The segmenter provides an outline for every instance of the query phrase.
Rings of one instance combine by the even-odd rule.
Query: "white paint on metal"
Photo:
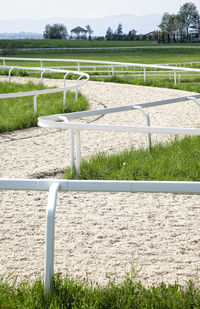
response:
[[[46,240],[45,261],[45,291],[48,292],[51,288],[51,284],[53,276],[54,270],[54,247],[55,221],[56,205],[57,195],[59,187],[59,182],[55,182],[50,185],[49,189],[48,202],[46,212]]]
[[[139,68],[143,71],[144,79],[145,81],[147,76],[166,76],[166,74],[171,74],[166,70],[175,72],[174,75],[174,79],[175,87],[177,82],[175,76],[177,71],[178,72],[192,72],[197,74],[200,73],[200,69],[192,68],[192,64],[191,62],[191,67],[182,67],[180,62],[179,66],[180,65],[179,67],[178,64],[149,64],[127,63],[121,62],[101,61],[91,60],[69,59],[62,59],[32,58],[27,58],[5,57],[0,57],[0,61],[1,59],[5,65],[5,60],[26,61],[39,61],[40,63],[44,61],[53,62],[64,62],[71,63],[69,62],[77,63],[77,66],[73,66],[74,69],[74,67],[79,71],[76,73],[80,73],[81,69],[84,70],[89,67],[89,71],[86,72],[90,73],[91,72],[93,67],[97,64],[98,66],[96,67],[107,67],[107,72],[109,72],[109,67],[111,67],[111,74],[125,73],[130,72],[126,70],[114,71],[114,67],[118,67],[123,69],[123,67],[127,67],[125,68],[132,67]],[[159,71],[153,73],[146,70],[151,68],[159,70],[165,70],[166,73],[161,75]],[[140,72],[136,71],[134,72],[138,74],[136,76],[140,77],[139,76]],[[86,66],[81,66],[81,64],[85,64],[84,63],[88,65]],[[65,68],[70,68],[70,66],[65,66]],[[196,76],[191,74],[190,74],[190,76]],[[186,63],[190,65],[190,62]],[[50,68],[48,69],[52,69],[54,68]],[[182,64],[185,65],[185,63]],[[96,76],[99,77],[99,75]],[[100,71],[103,72],[105,71]]]
[[[150,126],[150,118],[148,113],[146,112],[145,112],[144,108],[141,108],[143,107],[137,105],[133,105],[133,109],[137,109],[141,111],[144,115],[146,119],[147,126],[151,127]],[[151,133],[148,133],[148,146],[150,150],[151,147]]]
[[[34,112],[36,116],[37,114],[37,95],[34,95]]]
[[[56,73],[64,73],[64,87],[48,89],[31,91],[12,93],[0,94],[0,99],[5,98],[12,98],[19,97],[34,96],[34,112],[36,115],[37,111],[37,107],[36,100],[37,95],[41,94],[45,94],[63,92],[63,95],[64,107],[66,103],[66,91],[69,90],[75,89],[76,95],[76,101],[77,103],[78,95],[78,88],[82,86],[83,84],[89,80],[89,76],[87,73],[81,72],[68,71],[59,69],[51,69],[47,68],[47,69],[31,67],[3,66],[3,69],[9,69],[9,74],[8,78],[10,83],[11,79],[11,73],[13,69],[21,70],[19,69],[42,72],[41,73],[41,83],[43,79],[43,74],[47,72]],[[68,74],[72,73],[78,76],[77,79],[73,85],[67,86],[66,85],[65,81]],[[84,77],[86,79],[81,79]]]
[[[31,180],[19,179],[14,180],[6,179],[0,179],[0,190],[32,190],[49,191],[47,208],[46,229],[46,239],[45,250],[46,254],[45,259],[45,291],[48,292],[50,291],[53,275],[54,263],[54,240],[55,222],[56,202],[58,190],[63,191],[77,191],[100,192],[154,192],[194,194],[200,194],[200,182],[156,181],[112,181],[70,180],[41,179],[37,180],[29,179]]]
[[[76,139],[76,169],[77,179],[80,175],[80,167],[81,163],[80,165],[81,159],[81,146],[80,135],[80,131],[78,130],[75,131]]]
[[[198,99],[193,96],[189,96],[188,99],[189,100],[190,100],[194,101],[197,105],[198,106],[200,107],[200,102],[197,100]]]

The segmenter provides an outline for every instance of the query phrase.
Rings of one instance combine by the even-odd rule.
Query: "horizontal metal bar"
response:
[[[31,61],[38,61],[55,62],[71,62],[99,64],[118,65],[127,66],[131,66],[147,68],[167,69],[174,71],[180,70],[178,71],[193,72],[200,72],[200,69],[189,68],[173,66],[163,65],[142,64],[136,63],[117,62],[105,61],[89,60],[69,59],[57,59],[37,58],[28,58],[4,57],[0,57],[0,60],[4,60]]]
[[[131,105],[122,106],[118,107],[108,108],[93,110],[89,110],[80,112],[76,112],[64,114],[61,115],[63,116],[67,116],[68,119],[77,119],[81,117],[93,116],[98,115],[105,115],[105,114],[118,112],[132,110],[132,108],[133,104]],[[161,100],[152,102],[146,102],[134,104],[134,106],[139,106],[143,108],[155,107],[156,106],[169,104],[174,103],[176,103],[189,100],[188,99],[188,96],[183,96],[185,97],[174,98],[165,100]],[[200,98],[200,94],[196,94],[198,95],[193,95],[191,96],[197,99]],[[57,118],[55,114],[55,119]]]
[[[196,135],[200,135],[200,129],[192,128],[186,128],[160,127],[138,126],[116,125],[97,124],[93,124],[73,123],[74,122],[69,123],[59,122],[48,120],[48,116],[43,116],[45,117],[39,117],[38,120],[38,126],[42,127],[53,128],[67,129],[78,130],[82,130],[103,131],[128,132],[143,133],[147,133],[168,134],[173,134]],[[49,116],[49,119],[51,119],[52,116]]]
[[[53,183],[59,184],[59,191],[72,191],[105,192],[153,192],[176,193],[200,194],[200,182],[171,181],[110,181],[88,180],[71,180],[49,179],[34,179],[30,180],[18,179],[0,179],[0,190],[29,190],[44,191],[48,191],[50,187]]]

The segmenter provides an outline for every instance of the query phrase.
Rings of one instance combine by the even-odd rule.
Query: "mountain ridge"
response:
[[[20,19],[0,20],[0,33],[7,33],[30,32],[35,33],[42,34],[44,30],[46,24],[50,24],[59,23],[64,24],[67,28],[69,36],[70,34],[70,30],[77,26],[80,26],[84,28],[89,23],[94,31],[93,36],[101,36],[105,35],[108,27],[112,27],[113,33],[117,28],[118,24],[121,23],[123,28],[122,29],[124,33],[128,33],[130,30],[135,29],[138,34],[142,33],[144,34],[158,29],[158,26],[161,21],[162,15],[155,13],[156,14],[140,15],[135,15],[127,13],[128,14],[112,15],[95,18],[83,18],[77,17],[73,18],[59,17],[46,18],[42,19],[41,18],[35,19]]]

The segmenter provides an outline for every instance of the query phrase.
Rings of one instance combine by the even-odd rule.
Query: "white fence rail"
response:
[[[12,98],[21,97],[34,96],[34,112],[36,116],[37,114],[37,96],[40,95],[48,94],[53,93],[63,92],[63,104],[65,107],[66,103],[66,92],[69,90],[75,90],[75,99],[77,103],[78,97],[78,90],[83,84],[89,80],[89,76],[87,73],[76,71],[70,71],[59,69],[49,69],[51,68],[46,69],[33,67],[3,66],[0,66],[0,69],[6,70],[7,69],[9,70],[8,81],[11,82],[11,73],[13,69],[20,70],[28,70],[32,72],[40,72],[40,81],[42,84],[43,74],[48,72],[51,73],[60,73],[64,74],[63,81],[63,87],[50,89],[40,90],[29,91],[23,92],[14,93],[0,94],[0,99]],[[73,85],[67,86],[66,85],[66,77],[70,74],[77,75],[77,79],[75,80]]]
[[[48,116],[44,116],[38,117],[38,126],[49,128],[69,129],[71,133],[70,136],[70,153],[71,159],[70,166],[72,171],[76,165],[77,178],[80,174],[81,148],[80,130],[104,131],[127,132],[143,133],[148,134],[148,143],[149,149],[151,146],[151,133],[164,134],[169,134],[200,135],[200,128],[181,128],[159,127],[150,127],[150,118],[148,114],[144,110],[145,108],[152,107],[186,101],[190,100],[194,102],[200,107],[200,103],[198,100],[200,97],[200,95],[195,95],[191,97],[186,96],[178,98],[145,103],[141,103],[133,105],[122,106],[118,107],[101,109],[97,110],[90,110],[81,112],[77,112],[66,114],[57,114]],[[100,115],[104,115],[110,113],[114,113],[124,111],[133,111],[134,109],[138,109],[145,115],[147,126],[143,127],[123,125],[93,124],[82,123],[74,122],[70,122],[70,119],[77,119],[81,117]],[[74,148],[75,144],[74,139],[74,134],[76,137],[76,163],[75,161]]]
[[[121,74],[123,76],[128,74],[136,76],[144,79],[144,82],[146,82],[147,77],[154,76],[167,76],[171,79],[173,74],[173,76],[175,87],[177,84],[177,76],[179,83],[181,76],[184,76],[183,72],[187,73],[187,76],[198,76],[200,73],[200,69],[190,67],[186,67],[178,66],[178,64],[172,65],[149,64],[129,63],[122,62],[100,61],[90,60],[68,59],[60,59],[36,58],[28,58],[6,57],[0,57],[0,59],[5,67],[7,61],[17,61],[24,62],[22,61],[39,62],[42,69],[44,66],[44,62],[48,63],[50,62],[59,63],[63,64],[56,68],[62,67],[66,69],[75,69],[79,71],[90,73],[103,73],[110,74],[110,76]],[[69,63],[75,63],[75,66],[70,66]],[[116,71],[115,68],[121,68],[121,71]],[[153,69],[154,71],[147,72],[149,69]],[[102,77],[102,75],[94,75],[97,77]],[[160,72],[160,70],[164,70],[164,72]],[[140,70],[141,71],[137,71],[136,68]],[[67,65],[63,65],[64,62]]]
[[[54,271],[54,249],[55,227],[55,223],[56,203],[58,191],[77,191],[100,192],[146,192],[190,194],[200,194],[200,182],[184,182],[178,181],[174,182],[170,181],[112,181],[68,180],[44,179],[36,180],[32,179],[30,180],[18,179],[14,180],[6,179],[0,179],[0,190],[26,190],[45,191],[49,191],[48,202],[46,212],[46,227],[45,260],[45,289],[47,293],[50,290]]]

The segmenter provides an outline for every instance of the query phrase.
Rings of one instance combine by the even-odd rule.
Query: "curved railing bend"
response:
[[[63,92],[63,104],[65,107],[66,103],[66,92],[69,90],[75,90],[75,98],[77,103],[78,95],[78,91],[79,87],[80,87],[89,80],[89,75],[86,73],[82,72],[65,70],[60,69],[56,69],[44,68],[46,69],[36,67],[6,66],[0,66],[0,69],[9,70],[8,79],[9,82],[11,82],[11,74],[14,69],[19,70],[28,70],[34,72],[40,72],[40,82],[44,81],[43,80],[43,74],[48,72],[49,73],[62,73],[64,74],[63,81],[63,87],[47,89],[42,90],[38,90],[23,92],[12,93],[0,94],[0,99],[12,98],[19,97],[34,96],[34,112],[37,116],[37,96],[43,94],[47,94],[54,93]],[[74,79],[74,84],[67,86],[66,83],[66,77],[70,74],[72,74],[78,77],[75,81]],[[73,83],[73,80],[69,80],[72,81]]]

